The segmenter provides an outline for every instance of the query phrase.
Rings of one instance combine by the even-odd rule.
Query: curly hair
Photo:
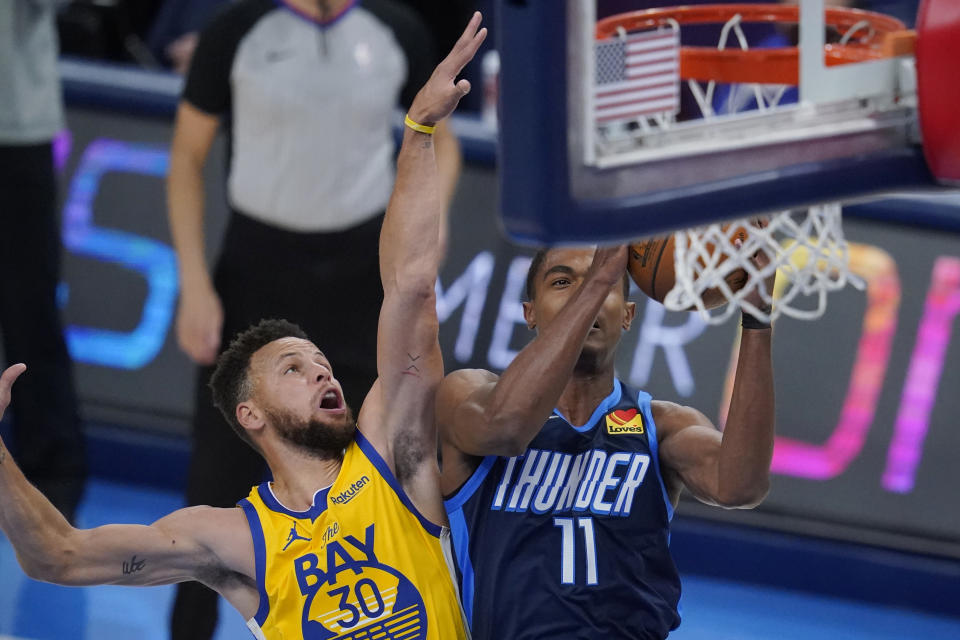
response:
[[[228,348],[220,354],[209,383],[213,396],[213,402],[239,437],[255,449],[260,451],[236,417],[236,405],[249,399],[254,387],[250,376],[250,364],[253,354],[264,346],[276,340],[287,337],[308,339],[305,333],[299,326],[284,319],[264,319],[240,333],[232,340]]]

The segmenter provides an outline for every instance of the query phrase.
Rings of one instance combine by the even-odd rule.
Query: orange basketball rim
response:
[[[685,46],[680,48],[680,76],[684,79],[705,82],[799,85],[799,52],[797,47],[750,49]],[[825,63],[831,66],[913,54],[916,36],[897,18],[879,13],[842,7],[828,7],[825,11],[825,25],[836,29],[840,35],[850,33],[851,37],[846,43],[825,44]],[[616,35],[621,29],[627,32],[658,28],[673,23],[684,24],[724,24],[739,15],[742,23],[797,24],[799,19],[799,7],[795,5],[765,4],[717,4],[711,5],[665,7],[618,14],[598,21],[596,28],[596,39],[603,39]]]

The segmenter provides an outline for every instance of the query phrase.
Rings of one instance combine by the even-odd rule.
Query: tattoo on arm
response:
[[[419,360],[421,356],[420,355],[414,356],[408,353],[408,357],[411,363],[403,373],[405,375],[412,375],[420,378],[420,371],[415,362]]]
[[[431,147],[432,145],[432,136],[427,136],[424,140],[422,144],[422,148],[426,149]]]
[[[129,562],[123,562],[123,575],[129,575],[141,571],[145,567],[146,559],[138,560],[137,559],[135,554]]]
[[[6,449],[1,444],[0,446],[0,465],[2,465],[7,455]]]

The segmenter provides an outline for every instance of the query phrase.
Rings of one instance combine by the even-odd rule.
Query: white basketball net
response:
[[[816,319],[825,312],[827,293],[844,288],[848,282],[861,289],[865,283],[849,271],[849,250],[841,229],[841,206],[835,202],[796,212],[785,211],[769,216],[769,222],[762,228],[748,218],[675,232],[675,287],[665,296],[664,305],[671,310],[697,310],[709,324],[720,324],[740,309],[768,323],[781,314],[800,319]],[[704,295],[721,295],[730,303],[710,312],[704,303]],[[732,230],[740,227],[748,231],[747,239],[738,248],[731,239]],[[764,307],[773,307],[769,313],[745,298],[754,290],[758,291]],[[777,292],[767,289],[765,280],[777,271]],[[746,273],[746,284],[735,291],[728,281],[742,281],[744,275],[736,273],[740,268]],[[750,258],[760,251],[769,261],[755,261],[765,265],[761,267]]]
[[[817,319],[826,311],[826,293],[842,289],[849,282],[861,290],[864,282],[849,271],[849,253],[842,229],[840,203],[830,203],[812,207],[808,211],[781,212],[768,216],[769,222],[763,229],[744,219],[677,232],[675,236],[675,285],[663,302],[671,311],[696,309],[709,324],[721,324],[740,309],[768,323],[781,314],[798,319]],[[732,85],[727,105],[728,112],[740,112],[750,101],[760,113],[778,107],[788,86],[752,84],[748,85]],[[716,83],[711,81],[704,87],[694,80],[687,80],[704,120],[714,119],[713,99]],[[717,48],[726,49],[731,32],[738,46],[746,51],[749,47],[741,27],[741,16],[735,15],[724,25]],[[722,295],[729,303],[711,312],[703,302],[705,292]],[[747,240],[738,248],[731,240],[729,230],[744,227],[749,233]],[[734,274],[741,268],[747,275],[746,285],[734,291],[727,279],[742,281],[742,274]],[[759,308],[745,298],[755,289],[759,292],[764,308]],[[750,258],[762,251],[770,261],[760,269]],[[776,292],[767,290],[765,281],[774,272],[778,273]],[[843,36],[845,41],[864,27],[858,23]]]

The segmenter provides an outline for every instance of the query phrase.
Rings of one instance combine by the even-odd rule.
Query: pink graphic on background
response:
[[[880,394],[896,328],[900,299],[900,283],[895,262],[887,253],[877,247],[850,244],[850,267],[852,272],[864,278],[867,283],[867,305],[851,379],[837,426],[824,444],[815,445],[784,437],[776,437],[771,472],[822,480],[841,474],[860,452],[873,421],[876,405]]]
[[[889,491],[908,494],[914,487],[916,469],[920,461],[945,357],[950,340],[952,320],[960,311],[960,259],[953,257],[939,257],[935,263],[923,314],[903,390],[892,441],[888,452],[887,463],[882,480],[883,487]]]
[[[896,264],[889,254],[877,247],[850,243],[850,271],[864,278],[867,284],[867,305],[851,379],[837,426],[824,444],[813,444],[782,436],[776,436],[771,471],[775,473],[822,480],[834,477],[843,472],[861,450],[874,418],[877,401],[880,394],[896,328],[900,299],[900,284]],[[729,368],[724,400],[720,410],[721,423],[725,422],[730,400],[737,363],[735,355]]]

